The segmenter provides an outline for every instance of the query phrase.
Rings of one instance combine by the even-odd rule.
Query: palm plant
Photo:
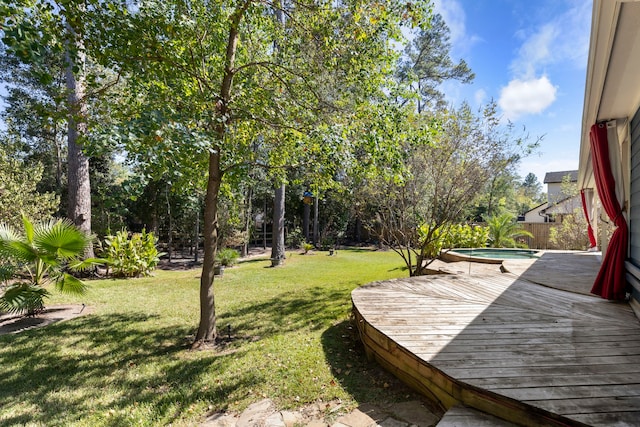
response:
[[[92,240],[68,220],[48,220],[33,224],[24,214],[22,218],[24,227],[23,234],[6,224],[0,224],[0,280],[6,287],[4,294],[0,298],[0,311],[15,313],[26,312],[30,314],[36,313],[44,308],[44,300],[50,293],[45,287],[51,283],[59,291],[64,293],[81,294],[85,292],[86,285],[68,272],[82,271],[101,262],[101,260],[93,258],[83,260],[82,257]]]
[[[516,247],[517,245],[516,239],[519,237],[534,237],[531,233],[521,228],[514,220],[513,216],[507,212],[502,214],[490,217],[486,220],[489,231],[489,238],[490,246],[495,248],[506,247]]]

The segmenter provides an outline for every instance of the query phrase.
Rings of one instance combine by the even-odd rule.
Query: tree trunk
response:
[[[246,193],[245,208],[244,240],[243,238],[241,257],[247,257],[249,250],[249,245],[251,224],[252,218],[252,205],[253,189],[249,188]]]
[[[199,211],[200,213],[199,198],[198,201],[198,206],[196,210],[195,220],[194,235],[194,263],[198,264],[199,240],[200,229],[199,226]]]
[[[267,219],[266,221],[267,215],[267,198],[266,193],[263,202],[263,215],[262,230],[262,234],[263,250],[265,250],[266,252],[267,246]]]
[[[281,264],[285,258],[285,225],[285,184],[282,184],[275,189],[274,202],[273,222],[272,249],[271,258],[272,266],[277,266]]]
[[[305,242],[309,242],[309,235],[310,213],[310,206],[308,203],[304,203],[303,220],[303,233],[305,240]]]
[[[168,262],[171,263],[173,259],[173,237],[172,233],[173,229],[172,218],[171,205],[169,195],[169,187],[167,187],[165,192],[167,208],[168,224],[168,249],[167,253],[168,257]]]
[[[313,242],[314,246],[317,246],[319,242],[318,243],[319,237],[319,224],[318,220],[319,210],[319,205],[318,196],[317,194],[314,198],[314,208],[313,229]]]
[[[67,65],[65,79],[69,112],[68,125],[68,154],[67,158],[68,168],[68,215],[71,221],[81,230],[87,234],[91,235],[91,192],[89,168],[89,159],[82,151],[82,140],[86,135],[87,131],[86,116],[86,105],[84,99],[84,83],[82,74],[84,67],[84,55],[80,49],[74,62],[67,51]],[[94,257],[93,245],[89,245],[84,253],[85,258]],[[81,69],[77,77],[73,71],[75,64]],[[75,35],[74,31],[68,24],[67,28],[71,35]]]
[[[204,253],[200,287],[200,322],[192,348],[196,348],[207,342],[214,342],[217,336],[214,294],[214,265],[218,242],[218,202],[219,192],[222,180],[222,172],[220,168],[220,153],[228,127],[227,119],[230,115],[229,103],[231,98],[232,85],[234,74],[235,58],[239,36],[239,24],[252,0],[246,0],[244,4],[240,4],[230,19],[229,35],[226,50],[224,73],[220,88],[220,98],[216,106],[216,112],[217,120],[215,125],[216,145],[209,157],[209,171],[205,198],[204,221]]]
[[[205,197],[204,220],[204,255],[200,286],[200,324],[192,347],[196,348],[206,343],[213,343],[217,337],[214,292],[214,264],[218,242],[218,199],[221,182],[220,156],[217,150],[209,156],[209,175]]]

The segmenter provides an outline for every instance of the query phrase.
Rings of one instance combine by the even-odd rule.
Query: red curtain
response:
[[[590,243],[590,248],[594,248],[597,244],[591,223],[589,214],[586,203],[585,192],[582,188],[581,193],[582,206],[588,228],[587,230]]]
[[[626,295],[625,260],[627,256],[628,234],[627,224],[616,196],[615,183],[610,164],[607,131],[606,123],[593,124],[590,133],[590,143],[593,169],[597,191],[603,207],[609,217],[617,227],[612,236],[600,269],[592,288],[591,292],[604,298],[612,300],[623,300]]]

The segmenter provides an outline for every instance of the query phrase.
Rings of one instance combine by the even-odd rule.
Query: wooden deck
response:
[[[353,291],[352,298],[359,330],[368,354],[415,389],[439,401],[447,408],[460,403],[520,425],[533,426],[585,425],[602,426],[640,426],[640,324],[628,304],[608,302],[595,297],[551,288],[532,283],[513,274],[425,276],[369,284]]]

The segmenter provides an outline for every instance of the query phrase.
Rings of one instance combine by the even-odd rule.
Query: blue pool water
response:
[[[470,249],[464,249],[452,249],[451,252],[467,256],[483,258],[502,259],[527,259],[536,258],[539,251],[523,249],[506,249],[492,248]]]

